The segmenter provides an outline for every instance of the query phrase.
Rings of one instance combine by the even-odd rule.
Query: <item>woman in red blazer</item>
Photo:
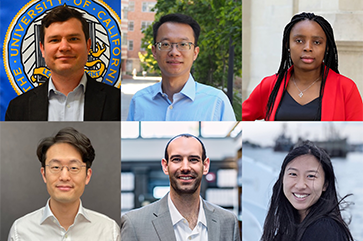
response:
[[[339,74],[338,67],[338,59],[337,50],[334,38],[333,30],[330,25],[323,17],[310,13],[302,13],[294,16],[284,30],[282,53],[282,57],[278,73],[272,76],[266,78],[256,87],[247,100],[242,103],[242,120],[247,121],[251,121],[259,119],[284,121],[291,120],[302,121],[300,120],[312,121],[363,121],[363,108],[362,99],[356,86],[353,81]]]

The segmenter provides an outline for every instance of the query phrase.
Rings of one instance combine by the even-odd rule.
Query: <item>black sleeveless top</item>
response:
[[[279,106],[276,112],[275,119],[275,121],[320,121],[321,119],[321,115],[317,120],[316,118],[319,107],[319,97],[308,103],[304,105],[301,105],[294,100],[288,92],[289,91],[285,91],[283,95]]]

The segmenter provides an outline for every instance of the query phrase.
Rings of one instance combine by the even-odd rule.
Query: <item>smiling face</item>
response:
[[[85,186],[89,183],[91,177],[92,171],[89,167],[86,173],[86,167],[82,167],[79,173],[75,174],[71,174],[66,167],[59,173],[55,174],[51,172],[49,166],[44,167],[46,168],[41,168],[42,177],[47,186],[47,190],[51,198],[51,203],[71,204],[79,202],[80,198],[84,191]],[[86,164],[82,162],[82,157],[76,148],[69,144],[65,143],[60,143],[52,145],[47,151],[46,156],[45,165],[49,165],[51,163],[55,163],[60,166],[69,166],[74,162],[78,162],[84,165]]]
[[[203,164],[202,155],[202,149],[201,145],[198,140],[192,137],[187,138],[185,137],[179,137],[174,140],[169,144],[168,149],[169,161],[162,159],[162,165],[164,173],[169,176],[171,187],[170,191],[172,195],[175,193],[179,195],[188,194],[195,194],[199,195],[200,191],[200,187],[202,176],[207,174],[209,170],[209,166],[210,162],[209,158],[206,158]]]
[[[51,71],[52,76],[58,75],[63,76],[77,75],[81,76],[84,72],[84,67],[87,61],[88,54],[91,44],[90,38],[86,41],[81,22],[75,18],[70,18],[69,20],[62,22],[55,22],[50,24],[48,28],[45,28],[44,45],[40,43],[40,48],[43,56],[48,67]]]
[[[163,80],[168,80],[171,78],[180,78],[186,82],[189,77],[190,70],[194,61],[197,57],[199,52],[199,48],[192,45],[190,50],[184,51],[179,51],[174,44],[172,50],[168,51],[160,51],[154,44],[152,47],[152,52],[154,57],[157,61],[162,73]],[[194,33],[192,28],[187,24],[167,22],[160,26],[157,33],[156,42],[166,41],[170,43],[189,42],[195,43]]]
[[[292,61],[295,69],[306,71],[318,70],[319,71],[324,58],[325,51],[326,47],[326,36],[323,30],[317,22],[310,20],[304,20],[295,24],[291,30],[289,42],[290,46],[290,52]]]
[[[321,165],[315,157],[311,155],[302,155],[292,160],[286,167],[283,178],[283,190],[284,194],[291,204],[299,213],[302,221],[305,218],[311,206],[317,202],[321,195],[323,191],[325,191],[327,187],[325,184],[325,174]]]

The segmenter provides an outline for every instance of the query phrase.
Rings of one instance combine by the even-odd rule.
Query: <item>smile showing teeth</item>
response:
[[[180,177],[180,179],[185,180],[189,180],[193,178],[189,177]]]
[[[304,198],[308,196],[308,194],[301,195],[299,194],[293,193],[294,196],[298,198]]]

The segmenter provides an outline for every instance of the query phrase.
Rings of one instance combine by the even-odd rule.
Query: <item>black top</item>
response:
[[[347,241],[349,240],[343,229],[340,224],[339,224],[334,220],[333,219],[328,217],[324,217],[324,218],[319,219],[311,224],[312,225],[308,226],[303,235],[301,241]]]
[[[308,103],[304,105],[301,105],[292,98],[288,91],[285,91],[279,106],[276,112],[275,119],[277,121],[316,121],[316,116],[318,111],[319,105],[319,97]],[[320,115],[318,120],[322,119]]]

